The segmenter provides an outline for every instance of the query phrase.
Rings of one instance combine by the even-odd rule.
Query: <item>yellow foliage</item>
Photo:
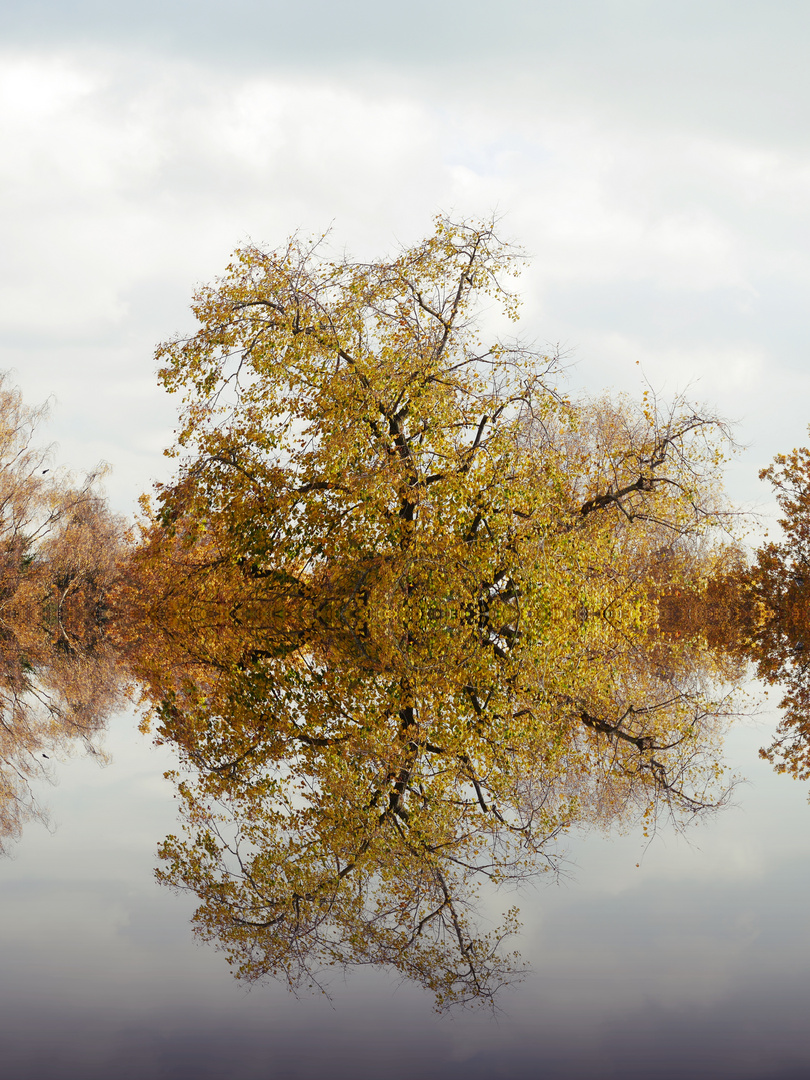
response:
[[[177,776],[188,833],[164,844],[162,880],[200,894],[199,932],[220,943],[245,979],[280,976],[296,987],[333,963],[383,962],[433,988],[440,1004],[489,998],[517,969],[498,949],[516,914],[489,938],[477,932],[468,910],[478,879],[518,880],[556,865],[555,837],[576,823],[608,824],[667,811],[680,823],[722,803],[726,786],[716,767],[717,742],[731,705],[715,696],[713,673],[685,671],[674,646],[659,639],[655,576],[670,555],[725,524],[718,475],[726,433],[720,421],[682,400],[665,410],[648,393],[640,406],[621,400],[569,403],[556,391],[557,360],[515,344],[482,341],[474,316],[484,297],[496,300],[513,319],[517,305],[502,283],[517,267],[517,253],[499,240],[491,223],[461,224],[439,219],[432,237],[387,263],[332,261],[296,237],[276,253],[242,248],[220,281],[195,296],[196,335],[159,347],[162,382],[182,396],[177,482],[161,489],[124,581],[142,630],[131,635],[130,662],[155,709],[158,737],[177,744],[187,770]]]

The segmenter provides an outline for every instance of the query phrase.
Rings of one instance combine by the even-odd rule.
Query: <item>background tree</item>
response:
[[[97,489],[97,473],[78,485],[51,469],[50,453],[35,444],[35,431],[45,411],[26,408],[17,390],[0,380],[0,848],[17,835],[26,819],[45,816],[32,782],[48,773],[47,763],[78,739],[94,751],[94,737],[121,696],[118,663],[106,637],[107,595],[113,583],[122,549],[122,524],[111,515]]]
[[[758,675],[771,685],[777,685],[784,691],[780,706],[783,711],[774,742],[760,753],[779,770],[802,779],[810,778],[810,661],[808,631],[810,616],[810,449],[798,448],[785,455],[779,455],[772,465],[761,471],[760,477],[770,482],[783,515],[779,520],[783,538],[765,544],[756,552],[756,562],[742,579],[749,600],[746,630],[749,653],[756,663]]]

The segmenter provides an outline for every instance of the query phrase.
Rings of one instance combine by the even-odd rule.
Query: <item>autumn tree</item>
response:
[[[756,553],[756,561],[741,578],[749,603],[746,624],[748,653],[756,663],[759,677],[783,690],[780,706],[783,712],[773,743],[760,753],[780,770],[802,779],[810,777],[810,640],[807,630],[810,625],[810,449],[798,448],[778,457],[759,476],[772,484],[782,515],[778,522],[782,532],[781,540],[764,543]]]
[[[34,781],[48,773],[46,763],[78,741],[94,751],[94,738],[120,697],[120,673],[114,651],[105,637],[106,596],[113,583],[122,549],[122,526],[109,511],[98,490],[96,474],[77,484],[53,468],[49,451],[38,446],[34,435],[45,410],[26,408],[18,391],[0,381],[0,849],[19,832],[26,819],[45,816],[34,792]]]
[[[314,980],[326,964],[386,963],[436,990],[440,1003],[487,998],[513,968],[498,947],[514,916],[486,939],[469,916],[477,879],[518,880],[555,863],[554,837],[572,824],[671,814],[678,823],[717,807],[726,791],[717,761],[717,738],[730,707],[710,679],[648,658],[658,622],[647,570],[663,552],[724,526],[726,511],[718,495],[725,429],[716,417],[687,403],[571,402],[557,391],[558,361],[517,344],[485,340],[475,313],[488,297],[514,319],[517,303],[505,286],[521,263],[490,224],[438,222],[431,238],[391,260],[367,265],[332,259],[296,237],[278,252],[240,249],[221,282],[196,294],[197,334],[160,347],[161,378],[168,391],[183,393],[175,483],[160,489],[124,580],[157,632],[133,638],[131,663],[153,704],[158,737],[176,744],[186,770],[177,774],[188,835],[165,842],[163,881],[199,894],[198,930],[224,947],[244,978],[281,975],[293,985]]]

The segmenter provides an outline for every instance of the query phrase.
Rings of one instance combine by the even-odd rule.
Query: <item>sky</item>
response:
[[[214,280],[242,242],[277,247],[292,231],[331,232],[331,244],[364,259],[381,257],[428,234],[433,214],[501,216],[501,231],[527,249],[520,335],[565,355],[574,392],[687,393],[735,422],[741,450],[727,472],[730,495],[760,513],[754,536],[772,527],[773,502],[756,475],[776,454],[806,442],[810,412],[807,305],[810,271],[810,85],[806,69],[810,9],[796,2],[604,0],[409,3],[168,0],[131,5],[73,0],[0,2],[0,361],[31,404],[52,400],[44,436],[61,462],[79,472],[110,462],[107,490],[115,509],[129,515],[154,479],[167,479],[176,404],[156,386],[156,344],[194,328],[187,304],[196,285]],[[523,898],[524,949],[535,971],[492,1018],[435,1018],[426,997],[379,974],[364,972],[335,987],[333,1002],[293,1000],[273,986],[246,994],[231,982],[222,958],[190,943],[191,900],[159,891],[151,877],[155,846],[174,823],[165,756],[137,734],[131,712],[116,718],[107,737],[113,764],[67,761],[50,793],[55,831],[32,826],[0,873],[2,1037],[19,1076],[186,1076],[285,1077],[381,1075],[506,1076],[701,1076],[793,1080],[810,1073],[805,1021],[809,995],[807,792],[756,759],[777,714],[767,702],[729,738],[728,762],[746,778],[734,806],[688,843],[666,835],[645,849],[639,836],[571,838],[570,875]]]

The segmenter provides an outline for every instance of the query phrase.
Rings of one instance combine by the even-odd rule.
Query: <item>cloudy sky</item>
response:
[[[215,278],[241,241],[276,246],[293,230],[331,231],[334,245],[370,259],[421,238],[437,210],[463,217],[499,212],[503,231],[526,247],[532,262],[522,278],[524,337],[566,351],[575,388],[639,391],[643,377],[664,394],[686,390],[735,421],[743,450],[729,471],[729,490],[738,501],[773,510],[756,474],[775,454],[805,441],[810,412],[807,297],[810,286],[810,6],[782,0],[597,0],[410,3],[144,0],[136,5],[97,0],[1,0],[0,19],[0,360],[31,402],[54,398],[46,438],[58,441],[60,460],[79,470],[110,461],[109,497],[122,513],[169,467],[160,451],[172,440],[173,406],[155,387],[153,351],[158,341],[192,328],[187,303],[195,284]],[[640,857],[640,838],[576,840],[568,883],[524,898],[525,948],[536,970],[496,1021],[436,1020],[421,995],[371,974],[351,980],[333,1004],[292,1002],[272,988],[246,997],[228,982],[220,958],[189,945],[187,900],[158,893],[149,878],[155,844],[172,826],[171,799],[159,776],[165,764],[122,716],[110,732],[113,767],[73,762],[50,797],[59,828],[54,835],[32,828],[2,873],[3,1013],[20,1075],[85,1075],[221,1076],[230,1061],[237,1077],[308,1077],[330,1060],[334,1075],[429,1075],[430,1061],[447,1076],[706,1076],[785,1079],[807,1075],[810,937],[805,914],[809,854],[807,793],[756,761],[774,715],[766,707],[731,738],[730,763],[750,779],[733,810],[688,846],[665,837]]]

